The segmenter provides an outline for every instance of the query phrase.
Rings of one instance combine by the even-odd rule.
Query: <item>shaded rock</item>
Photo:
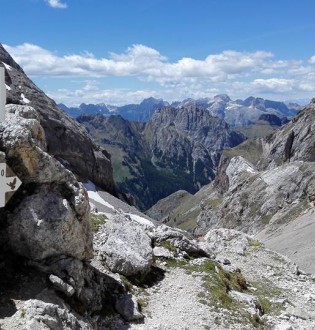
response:
[[[33,194],[24,198],[17,208],[12,211],[8,216],[9,225],[7,229],[10,245],[18,254],[34,260],[40,260],[61,254],[67,255],[81,259],[88,259],[93,256],[92,243],[92,235],[89,218],[86,205],[87,201],[83,199],[84,193],[83,187],[79,184],[76,188],[83,197],[78,196],[79,203],[83,203],[83,205],[76,205],[82,213],[85,206],[85,212],[80,216],[76,213],[75,208],[76,198],[74,197],[73,203],[65,198],[64,192],[58,187],[53,187],[49,185],[44,185],[37,188]]]
[[[95,247],[99,254],[111,271],[119,273],[128,276],[147,273],[150,269],[152,262],[152,253],[151,240],[141,225],[131,219],[119,214],[108,220],[101,228],[96,235],[99,242],[99,245]]]
[[[116,301],[115,307],[118,313],[127,321],[131,321],[140,320],[144,318],[144,317],[139,310],[137,301],[135,297],[130,294],[125,294]]]

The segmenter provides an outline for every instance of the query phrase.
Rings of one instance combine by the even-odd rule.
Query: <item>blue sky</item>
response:
[[[41,88],[57,101],[72,105],[101,102],[115,104],[138,102],[149,96],[159,97],[169,101],[192,97],[211,97],[220,93],[227,93],[233,98],[243,98],[251,95],[280,100],[309,99],[315,95],[315,23],[314,18],[315,0],[219,0],[18,0],[0,0],[0,4],[5,14],[1,14],[1,42],[37,84]]]

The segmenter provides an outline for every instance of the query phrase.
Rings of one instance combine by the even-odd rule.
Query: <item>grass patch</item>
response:
[[[249,246],[254,247],[258,247],[262,246],[262,243],[260,241],[256,240],[252,240],[249,242]]]
[[[271,313],[271,312],[273,309],[272,303],[266,298],[261,298],[260,297],[259,302],[262,308],[263,313],[266,314]]]
[[[133,284],[130,282],[128,278],[123,275],[119,274],[121,275],[119,275],[121,280],[125,286],[127,290],[127,291],[132,292],[133,290]]]
[[[202,272],[206,274],[203,278],[203,286],[206,293],[207,291],[211,294],[209,296],[200,294],[199,292],[198,297],[203,298],[202,301],[207,301],[209,305],[215,306],[219,308],[224,308],[230,310],[235,310],[239,303],[229,296],[229,291],[234,290],[242,292],[247,290],[248,286],[246,280],[240,272],[229,272],[224,270],[221,265],[215,262],[211,261],[206,261],[200,265],[192,265],[185,261],[181,261],[171,260],[170,265],[174,267],[180,267],[185,269],[191,272]]]
[[[260,141],[261,140],[247,140],[235,147],[230,149],[225,149],[223,153],[222,157],[227,157],[231,159],[232,158],[237,156],[241,156],[243,157],[252,163],[255,164],[259,161],[262,155],[263,151],[262,145]]]
[[[162,247],[170,251],[170,252],[177,253],[177,249],[171,242],[167,241],[164,241],[157,243],[156,246]]]
[[[100,226],[106,223],[107,219],[107,217],[105,215],[101,214],[95,214],[91,213],[90,216],[91,221],[92,229],[94,232],[97,232]]]
[[[177,260],[171,259],[166,262],[167,267],[171,267],[172,268],[176,267],[185,268],[183,267],[187,266],[188,262],[187,260]]]
[[[261,217],[261,221],[265,224],[269,224],[272,217],[271,215],[262,215]]]
[[[222,198],[218,198],[216,199],[210,199],[206,201],[206,204],[212,208],[216,208],[222,204],[223,200]]]

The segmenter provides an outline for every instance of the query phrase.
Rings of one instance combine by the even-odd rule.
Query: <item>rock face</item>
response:
[[[12,58],[0,44],[0,65],[5,67],[5,79],[7,87],[7,104],[31,105],[36,111],[41,125],[45,133],[48,153],[58,159],[62,160],[69,168],[77,173],[84,179],[89,179],[108,191],[114,193],[115,189],[112,175],[112,171],[109,154],[95,145],[80,124],[59,109],[55,102],[44,94],[25,74],[22,69]]]
[[[315,117],[314,113],[315,109],[315,99],[295,118],[281,130],[280,130],[278,134],[274,134],[271,138],[265,141],[264,148],[269,153],[267,156],[268,161],[279,165],[287,161],[306,161],[315,162],[315,134],[314,130],[315,126]]]
[[[214,178],[216,170],[223,148],[235,146],[244,140],[244,136],[229,129],[228,125],[222,120],[211,116],[207,110],[201,110],[192,106],[179,109],[165,107],[155,112],[150,122],[146,123],[129,122],[118,116],[105,117],[99,116],[82,116],[78,118],[79,122],[83,123],[96,142],[105,146],[113,154],[114,173],[115,179],[121,191],[134,196],[137,205],[142,209],[146,209],[161,199],[180,189],[193,193]]]

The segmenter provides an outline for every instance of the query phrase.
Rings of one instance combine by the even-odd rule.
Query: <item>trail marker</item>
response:
[[[14,173],[6,164],[7,163],[0,163],[0,208],[4,207],[9,200],[20,186],[22,182],[20,180]]]
[[[5,120],[5,111],[6,97],[6,93],[5,76],[5,69],[2,67],[0,67],[0,122]]]

